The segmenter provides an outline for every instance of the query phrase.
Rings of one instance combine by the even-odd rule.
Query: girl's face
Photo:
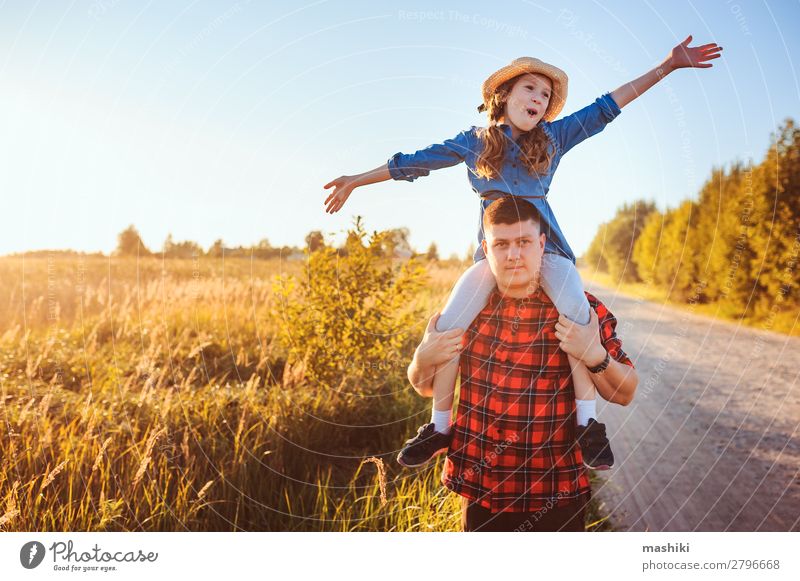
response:
[[[547,76],[536,73],[528,73],[521,76],[514,84],[507,99],[504,110],[504,121],[512,126],[514,133],[527,132],[534,128],[544,116],[548,106],[552,89],[552,82]]]

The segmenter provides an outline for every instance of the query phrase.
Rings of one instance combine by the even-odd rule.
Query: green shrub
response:
[[[394,264],[394,260],[383,251],[389,232],[375,232],[368,238],[359,216],[349,233],[344,249],[321,247],[307,254],[307,267],[301,276],[280,277],[275,284],[276,303],[273,308],[276,319],[280,321],[278,339],[288,354],[288,366],[301,372],[311,384],[341,390],[347,387],[357,393],[379,393],[393,379],[404,375],[411,342],[418,339],[417,326],[421,313],[407,305],[424,284],[425,272],[421,264],[414,259]]]

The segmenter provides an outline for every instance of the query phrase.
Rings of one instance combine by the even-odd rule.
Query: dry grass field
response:
[[[419,398],[405,381],[405,368],[429,317],[442,303],[463,265],[425,264],[403,275],[398,264],[378,268],[371,262],[343,264],[323,255],[324,268],[306,261],[224,259],[161,260],[43,253],[0,259],[0,530],[83,531],[267,530],[272,531],[459,531],[459,498],[440,486],[441,461],[419,472],[404,470],[393,461],[400,444],[428,417],[428,401]],[[359,276],[376,284],[367,300],[350,306],[346,283]],[[330,288],[309,289],[322,282],[327,265],[338,282]],[[311,364],[290,358],[301,349],[318,350]],[[401,303],[401,324],[385,314]],[[603,520],[593,516],[590,529],[604,528]],[[333,319],[320,319],[320,310],[334,312]],[[311,369],[325,359],[332,368]],[[374,277],[357,270],[372,267]]]

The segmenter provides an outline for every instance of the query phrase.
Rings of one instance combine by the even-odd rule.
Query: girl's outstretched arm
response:
[[[412,181],[418,177],[427,175],[433,170],[453,166],[464,161],[467,153],[475,149],[473,130],[471,129],[459,133],[456,137],[447,140],[440,144],[433,144],[424,149],[411,154],[396,153],[386,164],[367,172],[353,176],[342,176],[326,184],[324,188],[334,187],[334,191],[325,199],[326,212],[334,213],[342,207],[355,187],[386,181],[390,179]]]
[[[695,47],[687,46],[692,39],[690,34],[684,41],[672,49],[669,55],[661,64],[634,80],[614,90],[611,95],[620,108],[626,105],[641,95],[668,74],[679,68],[709,68],[713,64],[705,62],[721,56],[722,48],[715,43],[711,43]]]
[[[342,176],[330,182],[324,186],[324,189],[334,188],[333,192],[325,199],[326,213],[335,213],[342,207],[354,189],[361,186],[382,182],[392,179],[388,167],[388,162],[379,167],[364,173],[352,176]]]

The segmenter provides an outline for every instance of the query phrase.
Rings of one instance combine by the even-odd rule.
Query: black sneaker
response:
[[[614,460],[609,441],[606,436],[605,425],[596,421],[594,418],[589,418],[587,426],[579,425],[577,438],[581,449],[585,467],[597,470],[608,470],[613,466]]]
[[[425,464],[439,454],[447,452],[452,436],[452,428],[448,434],[444,434],[435,430],[434,423],[431,422],[418,428],[417,435],[412,438],[407,440],[397,457],[398,463],[406,467],[418,467]]]

